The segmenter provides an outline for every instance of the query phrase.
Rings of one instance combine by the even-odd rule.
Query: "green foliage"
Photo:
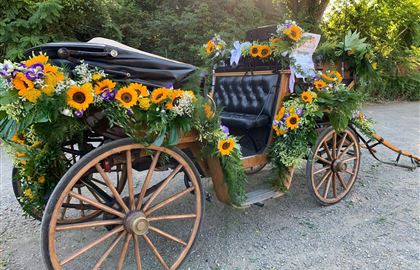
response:
[[[389,0],[338,0],[333,6],[322,25],[322,29],[330,42],[337,42],[343,38],[343,34],[349,30],[353,32],[357,31],[362,37],[366,37],[366,41],[371,44],[373,52],[376,56],[376,60],[378,67],[376,78],[366,77],[359,80],[360,88],[376,99],[399,99],[420,100],[420,95],[418,89],[420,85],[418,71],[420,66],[419,62],[420,30],[420,2],[415,0],[403,0],[399,1]]]

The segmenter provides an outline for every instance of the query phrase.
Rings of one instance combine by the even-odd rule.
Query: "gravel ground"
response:
[[[307,191],[304,168],[298,170],[290,191],[284,197],[266,201],[263,207],[253,206],[242,211],[222,204],[213,199],[212,203],[206,202],[205,216],[199,238],[190,255],[184,264],[182,269],[392,269],[420,269],[420,215],[419,193],[420,175],[419,170],[414,172],[381,164],[368,155],[367,151],[363,149],[361,168],[358,180],[349,196],[335,206],[323,207],[318,206]],[[11,163],[4,152],[0,150],[1,159],[0,224],[0,269],[37,269],[44,269],[40,252],[40,222],[22,217],[22,212],[13,194],[11,183]],[[378,133],[405,150],[420,154],[420,103],[391,103],[391,104],[367,106],[363,111],[369,116],[374,116]],[[250,177],[249,181],[260,181],[271,174],[267,169],[257,175]],[[382,156],[389,159],[395,156],[388,151]],[[211,187],[207,179],[204,184],[205,188],[210,191]]]

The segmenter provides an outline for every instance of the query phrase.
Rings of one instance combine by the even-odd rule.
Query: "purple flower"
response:
[[[174,85],[173,87],[173,83],[170,83],[166,85],[165,88],[172,89],[173,89]]]
[[[115,99],[116,92],[115,90],[111,91],[108,89],[107,89],[101,93],[100,96],[103,100],[107,101],[111,101]]]
[[[14,69],[11,73],[12,78],[14,79],[19,71],[20,70]]]
[[[285,113],[285,114],[282,119],[284,122],[290,115],[290,113]]]
[[[226,126],[222,125],[220,126],[222,130],[226,135],[227,137],[229,134],[229,128]]]
[[[79,118],[83,117],[84,111],[82,110],[78,110],[74,111],[74,116],[78,118]]]
[[[131,109],[127,109],[127,113],[129,116],[133,115],[133,110]]]
[[[44,68],[44,65],[40,63],[36,63],[34,64],[29,68],[37,70],[38,68],[38,70],[42,70],[43,72]]]
[[[24,72],[24,74],[28,80],[34,81],[37,77],[34,69],[31,68],[29,69],[28,70]]]
[[[12,67],[12,66],[6,63],[3,67],[3,70],[0,70],[0,75],[6,77],[10,76],[10,72],[9,72]]]
[[[301,117],[303,113],[303,109],[299,107],[297,107],[295,111],[296,114],[300,117]]]

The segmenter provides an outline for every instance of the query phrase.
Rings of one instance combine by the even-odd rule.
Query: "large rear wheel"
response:
[[[143,146],[135,143],[130,139],[121,139],[107,144],[90,152],[75,164],[63,177],[55,189],[46,207],[42,224],[43,257],[48,269],[177,269],[188,255],[199,231],[203,212],[203,193],[198,172],[191,160],[181,150],[152,146]],[[83,202],[85,207],[102,211],[104,215],[91,220],[72,224],[59,224],[60,212],[69,196]],[[122,193],[118,192],[112,183],[112,176],[101,167],[103,160],[109,161],[112,167],[114,163],[126,163],[127,179],[126,187]],[[87,175],[91,175],[107,184],[101,188],[104,193],[110,195],[101,197],[100,192],[95,196],[81,195],[74,191],[74,187]],[[184,172],[191,181],[191,187],[185,187],[183,177]]]

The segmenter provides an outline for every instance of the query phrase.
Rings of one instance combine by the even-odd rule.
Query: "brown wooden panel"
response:
[[[244,168],[249,168],[268,163],[268,158],[267,154],[260,154],[251,156],[243,158],[242,159],[242,164]]]

